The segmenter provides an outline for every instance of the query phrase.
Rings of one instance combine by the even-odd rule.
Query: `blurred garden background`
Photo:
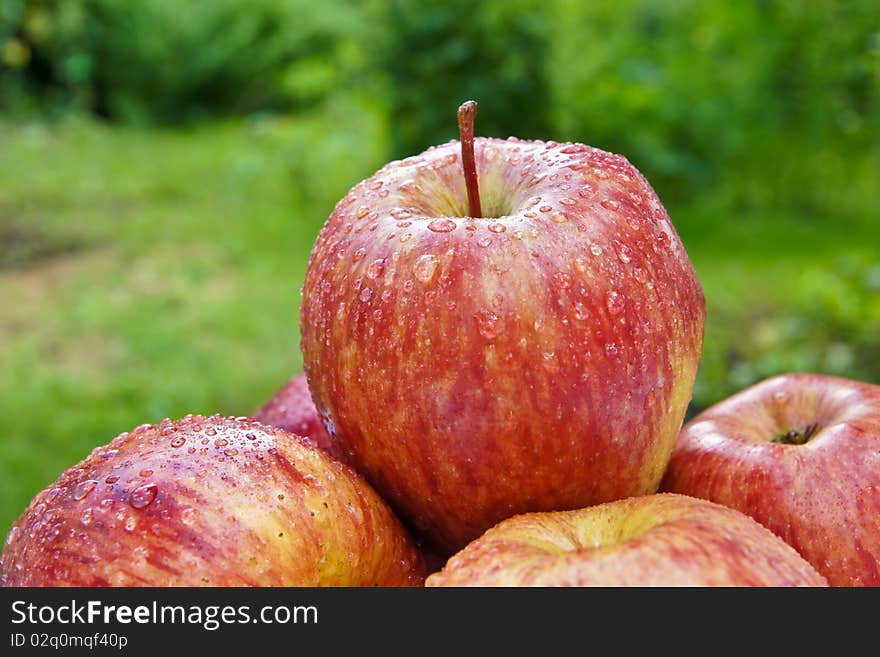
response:
[[[455,109],[467,97],[480,101],[477,134],[581,141],[626,155],[653,183],[688,249],[707,294],[708,312],[705,347],[691,413],[767,376],[788,371],[817,371],[880,383],[880,12],[876,0],[615,1],[511,0],[505,2],[294,0],[0,0],[0,535],[36,493],[98,445],[141,423],[192,413],[249,414],[302,367],[298,339],[299,290],[313,240],[338,198],[384,163],[456,137]]]

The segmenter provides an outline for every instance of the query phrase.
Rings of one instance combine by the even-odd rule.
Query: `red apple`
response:
[[[301,340],[305,370],[316,407],[326,427],[359,469],[411,524],[448,555],[502,519],[520,512],[573,508],[656,491],[690,399],[702,345],[705,311],[703,292],[692,265],[661,202],[645,178],[626,159],[583,144],[472,137],[473,124],[464,115],[461,139],[387,165],[354,187],[335,207],[316,240],[306,272],[301,311]]]
[[[750,515],[797,549],[834,586],[880,586],[880,386],[827,375],[799,373],[776,376],[758,383],[710,407],[689,421],[679,436],[661,488],[712,500]]]
[[[0,586],[399,586],[421,584],[425,573],[421,555],[390,508],[358,474],[293,434],[249,419],[217,417],[196,416],[139,427],[94,450],[83,462],[63,473],[56,482],[38,494],[8,534],[0,562]]]
[[[682,495],[656,494],[615,501],[577,510],[522,514],[502,521],[451,558],[440,572],[428,576],[426,587],[497,586],[827,586],[825,579],[790,546],[746,515],[724,506]]]
[[[292,377],[268,400],[253,414],[254,419],[310,439],[316,446],[325,451],[338,460],[345,462],[347,457],[339,446],[327,433],[317,413],[309,391],[305,374],[301,373]]]

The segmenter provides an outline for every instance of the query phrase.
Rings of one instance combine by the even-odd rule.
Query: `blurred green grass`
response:
[[[34,494],[94,447],[139,424],[192,413],[249,414],[301,366],[297,319],[300,287],[312,242],[336,199],[346,192],[354,171],[380,165],[370,148],[340,158],[332,176],[323,171],[296,171],[304,138],[316,129],[306,121],[273,120],[217,124],[189,131],[114,129],[76,120],[54,125],[0,123],[0,141],[7,166],[0,177],[0,297],[3,301],[0,317],[0,526],[8,527]],[[320,154],[308,161],[320,166]]]
[[[358,124],[335,117],[240,120],[175,130],[114,127],[75,118],[53,123],[0,122],[0,141],[7,166],[0,177],[0,229],[4,237],[0,254],[0,436],[0,527],[8,527],[34,494],[97,446],[138,424],[191,413],[249,414],[301,367],[297,323],[300,287],[313,240],[334,203],[355,183],[384,162],[382,122],[364,111]],[[880,267],[871,223],[738,210],[706,195],[669,209],[704,286],[709,308],[705,348],[693,408],[704,406],[762,376],[791,368],[860,373],[865,360],[857,349],[874,349],[879,310]],[[867,334],[851,335],[854,325]]]

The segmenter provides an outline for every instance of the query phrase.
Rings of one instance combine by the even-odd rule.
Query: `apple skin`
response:
[[[338,460],[344,461],[346,457],[345,453],[327,433],[319,417],[311,398],[305,374],[301,373],[290,378],[275,394],[253,413],[254,419],[310,439],[318,447]]]
[[[716,501],[748,514],[793,546],[834,586],[880,586],[880,386],[828,375],[808,373],[789,373],[769,378],[745,389],[703,411],[684,426],[677,441],[661,489]],[[800,432],[815,424],[816,428],[805,444],[780,444],[771,440],[792,430]]]
[[[485,218],[469,218],[458,140],[428,150],[421,155],[390,163],[355,187],[339,202],[317,237],[307,268],[301,310],[301,347],[312,398],[325,426],[356,467],[419,533],[448,555],[502,519],[520,512],[574,508],[656,491],[690,399],[702,346],[705,315],[704,295],[692,265],[659,198],[644,177],[624,158],[582,144],[477,138],[475,153]]]
[[[37,496],[9,530],[0,562],[0,585],[9,586],[420,586],[425,573],[421,556],[400,521],[362,477],[295,435],[247,418],[214,417],[193,416],[138,427],[94,451]]]
[[[688,496],[660,493],[610,502],[578,510],[521,514],[502,521],[451,558],[440,572],[427,576],[426,587],[501,586],[692,586],[796,586],[827,587],[825,579],[788,544],[746,515],[726,507]]]

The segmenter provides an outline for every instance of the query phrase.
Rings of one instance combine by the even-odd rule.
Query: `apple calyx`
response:
[[[474,152],[474,121],[478,106],[476,101],[471,100],[463,102],[458,109],[457,115],[460,135],[463,173],[468,197],[469,213],[472,218],[481,218],[482,214]]]
[[[818,429],[818,423],[812,423],[806,427],[802,432],[792,428],[788,431],[773,438],[771,442],[779,444],[794,445],[802,445],[806,443],[814,436]]]

